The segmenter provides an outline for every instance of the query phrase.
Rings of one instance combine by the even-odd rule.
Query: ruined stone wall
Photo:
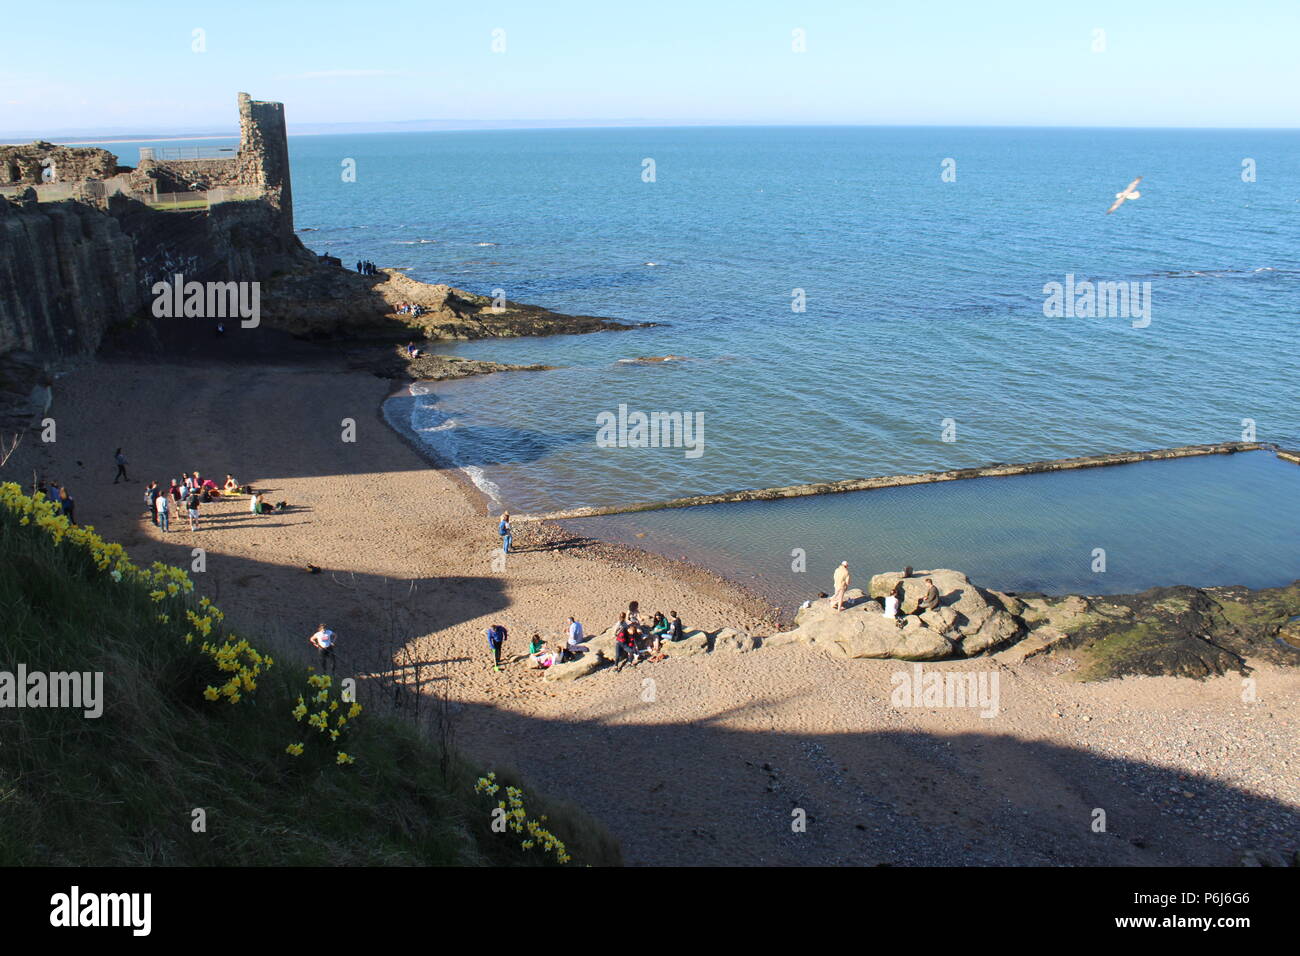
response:
[[[283,103],[253,100],[245,93],[240,93],[238,97],[241,131],[241,144],[238,157],[244,176],[263,187],[269,202],[285,216],[288,228],[292,232],[292,201],[287,137]]]
[[[285,229],[292,231],[292,203],[288,149],[283,103],[252,100],[248,94],[239,92],[240,146],[236,156],[226,159],[174,160],[144,159],[130,176],[132,188],[141,191],[184,192],[226,187],[254,187],[260,190],[270,205],[282,212]]]
[[[239,164],[234,158],[226,159],[191,160],[142,160],[136,170],[129,175],[132,190],[148,192],[156,186],[156,192],[163,193],[201,191],[213,188],[236,185],[258,185],[254,183],[242,181]]]
[[[99,148],[58,146],[44,141],[36,141],[28,145],[0,147],[0,185],[36,185],[45,182],[71,183],[91,179],[106,179],[115,175],[118,169],[117,157],[107,150]],[[51,171],[48,180],[44,175],[47,167]]]

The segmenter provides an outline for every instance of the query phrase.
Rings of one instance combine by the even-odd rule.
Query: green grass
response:
[[[495,801],[473,791],[481,769],[450,753],[444,778],[436,745],[404,719],[363,711],[334,745],[291,715],[299,696],[307,690],[307,668],[282,660],[258,678],[256,690],[237,703],[204,700],[204,689],[228,678],[195,643],[185,644],[184,608],[198,608],[191,597],[150,598],[151,585],[127,577],[120,582],[96,565],[90,552],[68,540],[56,545],[47,531],[20,519],[0,502],[0,670],[104,672],[103,715],[90,720],[77,708],[0,708],[0,865],[532,865],[554,860],[537,849],[523,851],[519,834],[492,832],[490,813]],[[498,771],[499,782],[523,786],[529,817],[548,814],[547,827],[564,842],[575,864],[619,864],[619,848],[601,828],[572,807],[546,804],[508,773]],[[206,812],[206,832],[194,832],[195,809]],[[339,748],[356,757],[352,765],[335,764]],[[284,747],[302,740],[305,754],[291,757]],[[266,652],[255,635],[241,635]]]

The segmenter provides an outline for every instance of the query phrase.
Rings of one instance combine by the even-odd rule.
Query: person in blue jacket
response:
[[[487,629],[486,633],[488,642],[493,652],[494,658],[494,666],[496,671],[501,671],[501,650],[508,635],[506,627],[497,623]]]

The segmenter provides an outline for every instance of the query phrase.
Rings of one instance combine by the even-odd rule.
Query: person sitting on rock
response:
[[[916,614],[920,615],[923,611],[934,610],[939,606],[940,600],[939,592],[933,583],[932,579],[926,577],[925,581],[927,588],[916,608]]]
[[[637,639],[636,628],[628,623],[626,612],[620,614],[620,619],[615,631],[615,673],[619,672],[625,664],[631,661],[635,667],[636,661],[636,649]]]
[[[674,642],[679,642],[685,638],[683,623],[675,610],[670,611],[669,628],[669,639]]]
[[[894,586],[889,593],[884,599],[884,609],[883,616],[892,619],[901,624],[898,614],[903,598],[904,590],[901,578]]]
[[[582,624],[573,616],[569,617],[567,644],[562,649],[560,659],[561,663],[577,659],[589,649],[583,643],[585,636]]]
[[[535,669],[548,669],[554,661],[551,651],[546,646],[538,633],[532,636],[529,646],[529,654]]]
[[[669,633],[670,626],[667,620],[661,612],[655,612],[648,636],[650,653],[649,662],[660,662],[666,658],[662,651],[663,642]]]

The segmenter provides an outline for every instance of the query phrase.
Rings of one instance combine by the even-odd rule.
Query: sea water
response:
[[[1297,131],[786,127],[492,131],[291,137],[296,223],[311,249],[406,270],[413,277],[568,312],[657,324],[636,331],[437,346],[459,356],[562,366],[554,371],[508,373],[427,386],[402,412],[432,451],[465,470],[497,508],[521,512],[655,500],[720,491],[1249,438],[1300,446],[1300,200],[1294,162],[1300,142]],[[951,564],[996,587],[1119,592],[1156,583],[1283,583],[1300,575],[1294,505],[1300,470],[1264,455],[1181,462],[609,519],[583,525],[669,552],[687,551],[738,577],[781,575],[794,547],[808,551],[809,572],[771,588],[785,597],[826,589],[827,568],[847,556],[868,570]],[[618,410],[703,415],[702,454],[680,448],[601,447],[597,423]],[[1045,315],[1052,282],[1119,282],[1150,298],[1147,315]],[[1141,197],[1106,215],[1115,193],[1139,174]],[[1090,571],[1093,549],[1107,550],[1107,571]]]

